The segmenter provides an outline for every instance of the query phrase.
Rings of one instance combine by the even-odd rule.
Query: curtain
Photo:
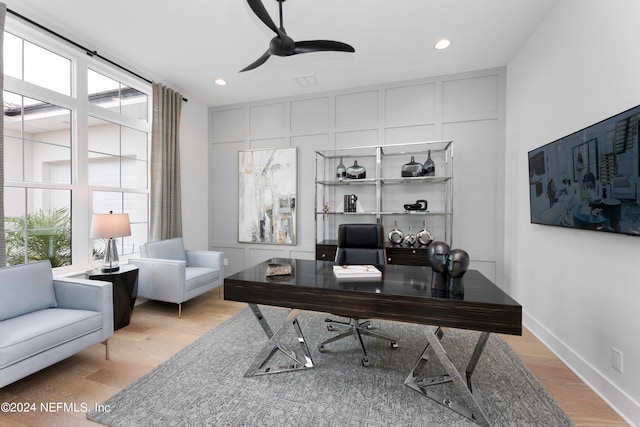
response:
[[[160,240],[182,236],[181,194],[179,137],[181,112],[183,99],[182,95],[154,81],[153,86],[153,107],[152,130],[150,198],[150,241]]]
[[[6,248],[4,224],[4,114],[0,116],[0,267],[4,267],[6,264]],[[4,3],[0,3],[0,99],[4,106],[3,97],[4,85],[3,50],[4,29],[6,14],[6,6]]]

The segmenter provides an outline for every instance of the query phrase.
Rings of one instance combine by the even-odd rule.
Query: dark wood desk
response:
[[[522,306],[476,270],[469,270],[464,277],[464,292],[452,295],[444,289],[432,287],[432,271],[430,267],[399,265],[381,265],[382,279],[378,281],[349,281],[337,280],[332,272],[333,262],[274,258],[225,278],[224,287],[224,299],[249,303],[265,332],[270,339],[258,356],[246,375],[254,375],[279,372],[287,370],[313,368],[313,362],[296,318],[299,310],[320,311],[357,319],[372,318],[439,326],[436,330],[428,326],[427,344],[423,353],[405,382],[407,386],[483,425],[490,425],[473,394],[471,376],[491,332],[521,335]],[[461,375],[449,359],[440,343],[441,326],[482,331],[468,366]],[[459,393],[460,403],[436,394],[428,388],[437,382],[432,378],[420,378],[420,372],[428,361],[427,353],[430,346],[447,372],[436,380],[440,382],[452,382]],[[289,308],[293,310],[274,334],[258,308],[258,304]],[[289,321],[293,324],[299,339],[302,355],[282,345],[278,340]],[[266,277],[266,270],[269,263],[291,264],[292,275],[274,279]],[[277,368],[265,367],[266,362],[279,350],[295,361],[293,365]]]

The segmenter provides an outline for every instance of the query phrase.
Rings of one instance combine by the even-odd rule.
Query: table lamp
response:
[[[95,238],[104,238],[108,239],[103,262],[102,273],[119,271],[119,260],[115,238],[119,237],[130,236],[131,232],[130,223],[128,214],[113,214],[113,210],[108,214],[93,214],[90,237]]]

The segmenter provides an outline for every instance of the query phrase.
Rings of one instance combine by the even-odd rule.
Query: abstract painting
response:
[[[297,151],[296,147],[285,148],[263,149],[239,151],[239,220],[238,241],[242,243],[258,243],[292,245],[296,245],[296,199],[297,177]]]

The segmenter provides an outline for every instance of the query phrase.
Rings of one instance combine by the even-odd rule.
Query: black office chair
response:
[[[338,265],[381,265],[386,263],[385,242],[383,227],[378,224],[341,224],[338,229],[338,246],[335,260]],[[339,330],[339,334],[326,340],[319,344],[318,349],[322,352],[326,344],[352,335],[359,341],[364,354],[362,361],[363,366],[368,366],[369,362],[362,335],[367,335],[372,337],[390,341],[392,349],[398,347],[395,338],[370,330],[371,321],[352,318],[347,321],[343,321],[326,318],[327,330]]]

